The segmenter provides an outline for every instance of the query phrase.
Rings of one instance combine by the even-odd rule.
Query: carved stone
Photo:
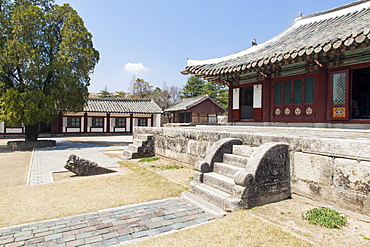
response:
[[[78,176],[83,176],[96,175],[116,172],[116,171],[106,168],[100,166],[96,163],[88,160],[82,159],[77,156],[73,154],[71,155],[70,155],[65,166],[64,167],[68,170],[74,173]]]

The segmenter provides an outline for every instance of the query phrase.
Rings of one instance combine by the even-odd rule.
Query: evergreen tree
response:
[[[20,0],[14,1],[0,0],[0,121],[16,124],[24,123],[27,141],[37,141],[40,123],[47,123],[53,120],[60,112],[81,111],[86,103],[90,78],[89,75],[93,70],[99,59],[99,52],[93,48],[92,36],[85,27],[82,19],[68,3],[61,6],[54,4],[52,0]]]
[[[105,88],[101,90],[100,90],[98,98],[99,97],[104,98],[108,98],[112,97],[112,93],[109,92],[107,86],[105,86]]]
[[[226,86],[213,82],[207,81],[204,86],[204,90],[205,94],[209,95],[212,99],[216,101],[219,105],[225,109],[227,109],[228,103],[228,89]]]
[[[184,86],[181,94],[181,98],[190,98],[206,94],[204,90],[205,85],[206,81],[196,76],[191,76],[187,81],[186,85]]]

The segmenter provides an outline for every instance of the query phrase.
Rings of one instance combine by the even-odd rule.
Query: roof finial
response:
[[[254,38],[252,42],[252,46],[257,46],[257,42],[255,38]]]
[[[296,20],[300,19],[302,16],[303,15],[301,11],[299,12],[298,13],[295,19]]]

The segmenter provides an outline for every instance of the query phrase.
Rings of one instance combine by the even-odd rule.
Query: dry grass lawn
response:
[[[313,246],[312,244],[283,231],[278,227],[262,221],[248,213],[248,211],[242,210],[229,214],[225,217],[203,225],[185,230],[179,231],[169,235],[164,235],[160,237],[134,243],[128,246],[142,247],[146,246],[155,247],[169,246],[184,247],[193,246],[191,247],[216,246],[228,247],[263,246]]]
[[[42,220],[96,211],[102,209],[160,199],[174,197],[178,197],[186,188],[142,167],[128,161],[120,163],[134,172],[129,175],[96,176],[86,179],[68,181],[42,185],[6,187],[0,188],[0,227],[8,226]]]
[[[0,139],[0,187],[8,187],[20,185],[24,185],[27,183],[28,169],[30,161],[32,154],[32,150],[18,151],[12,150],[6,148],[7,139]]]

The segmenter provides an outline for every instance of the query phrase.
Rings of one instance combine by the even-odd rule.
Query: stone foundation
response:
[[[22,141],[8,141],[7,144],[7,148],[19,150],[25,149],[29,149],[47,147],[56,146],[56,141],[54,140],[40,140],[36,142]]]
[[[289,144],[292,193],[328,203],[353,211],[368,215],[370,215],[370,151],[370,140],[363,140],[319,137],[314,135],[304,137],[295,135],[293,131],[282,134],[265,134],[262,127],[260,132],[250,132],[246,129],[233,131],[233,128],[216,129],[202,130],[193,127],[183,128],[160,128],[136,128],[134,134],[154,134],[156,155],[163,156],[191,164],[195,164],[198,161],[204,159],[207,152],[214,143],[223,138],[237,138],[242,140],[243,144],[248,145],[259,146],[265,143],[276,142]]]

